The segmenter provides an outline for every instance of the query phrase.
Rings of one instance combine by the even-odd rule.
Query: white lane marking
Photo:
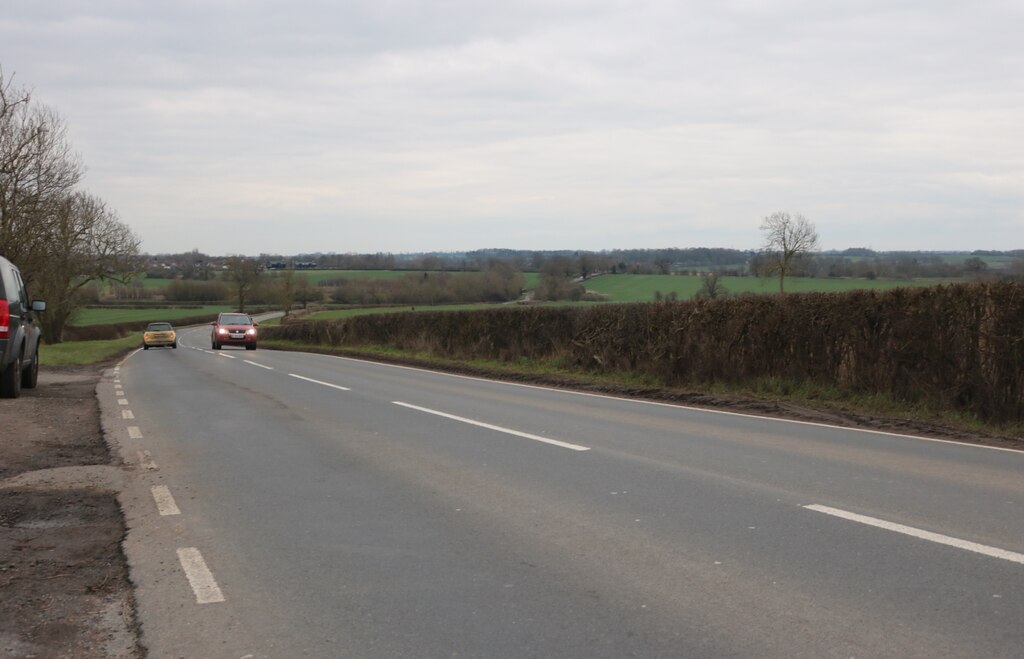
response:
[[[121,398],[117,401],[119,405],[127,405],[129,404],[127,399],[125,398]]]
[[[226,354],[222,352],[218,352],[217,354],[222,357],[228,358],[230,359],[234,359],[237,357],[230,355]]]
[[[139,427],[135,426],[128,426],[127,428],[128,434],[130,439],[142,439],[143,435]]]
[[[182,567],[195,595],[198,604],[223,602],[225,599],[217,583],[198,549],[193,547],[177,549],[177,554]]]
[[[160,516],[176,515],[180,515],[180,510],[177,506],[175,501],[167,485],[160,485],[151,487],[151,492],[158,509]]]
[[[140,466],[147,470],[157,470],[158,468],[149,451],[140,450],[137,453],[139,460]]]
[[[133,412],[130,410],[122,410],[122,418],[128,420],[132,420],[135,418]]]
[[[310,382],[333,388],[340,390],[347,391],[351,391],[350,388],[325,382],[309,378],[299,375],[292,373],[287,374],[291,377]]]
[[[396,405],[442,417],[468,424],[545,443],[577,451],[588,451],[590,448],[515,430],[478,421],[450,414],[397,401],[393,401]]]
[[[268,370],[274,370],[273,367],[270,367],[247,359],[242,361],[245,363],[262,368]]]
[[[393,364],[328,354],[328,358],[390,368],[407,370],[448,377],[501,385],[561,393],[578,396],[613,400],[636,404],[656,406],[703,413],[756,419],[770,422],[794,424],[918,440],[956,445],[966,447],[1008,452],[1020,454],[1020,449],[991,446],[958,441],[925,437],[914,435],[790,419],[746,413],[734,412],[692,406],[585,392],[547,386],[535,385],[456,374],[416,367]]]
[[[802,506],[806,509],[895,532],[941,544],[1017,563],[1024,564],[1024,554],[1014,552],[972,542],[899,524],[838,509],[814,504]]]

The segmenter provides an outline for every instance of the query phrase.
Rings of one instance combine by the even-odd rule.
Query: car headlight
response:
[[[256,335],[256,329],[254,328],[252,328],[247,330],[247,335],[254,336]]]
[[[218,328],[217,333],[220,334],[226,334],[228,333],[227,329],[223,328]]]

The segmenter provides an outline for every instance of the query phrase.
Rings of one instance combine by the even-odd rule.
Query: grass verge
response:
[[[40,365],[46,367],[57,367],[80,366],[96,364],[111,360],[141,345],[141,335],[133,335],[118,339],[108,340],[70,341],[58,344],[40,346]]]
[[[651,377],[641,377],[636,374],[585,372],[555,361],[520,360],[513,362],[486,360],[456,360],[437,357],[429,353],[404,350],[382,345],[364,345],[348,348],[304,344],[296,341],[262,340],[261,348],[322,353],[492,378],[701,407],[891,432],[951,439],[1024,450],[1024,426],[984,423],[968,415],[921,405],[915,405],[879,395],[855,395],[832,387],[767,379],[737,385],[715,384],[689,388],[669,387]]]

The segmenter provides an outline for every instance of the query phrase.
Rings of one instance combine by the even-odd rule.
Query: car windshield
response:
[[[225,314],[220,317],[220,324],[231,325],[250,325],[252,321],[249,316],[241,314]]]
[[[155,323],[150,323],[145,330],[150,331],[169,331],[173,329],[170,323],[160,322]]]

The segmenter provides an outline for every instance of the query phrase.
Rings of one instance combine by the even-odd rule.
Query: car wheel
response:
[[[36,387],[38,378],[39,361],[38,348],[34,355],[31,363],[28,368],[23,371],[21,377],[21,387],[25,389],[31,389]]]
[[[215,350],[219,350],[221,346],[217,343],[215,342],[213,343],[212,344],[212,349]]]
[[[144,350],[148,350],[149,348],[150,347],[146,344],[144,344],[143,347]]]
[[[247,344],[246,346],[246,350],[256,350],[257,347],[255,343],[251,344]]]
[[[176,340],[172,345],[171,347],[174,349],[176,349],[178,346]]]
[[[19,354],[15,359],[0,376],[0,397],[5,398],[17,398],[20,394],[21,386],[21,358]]]

